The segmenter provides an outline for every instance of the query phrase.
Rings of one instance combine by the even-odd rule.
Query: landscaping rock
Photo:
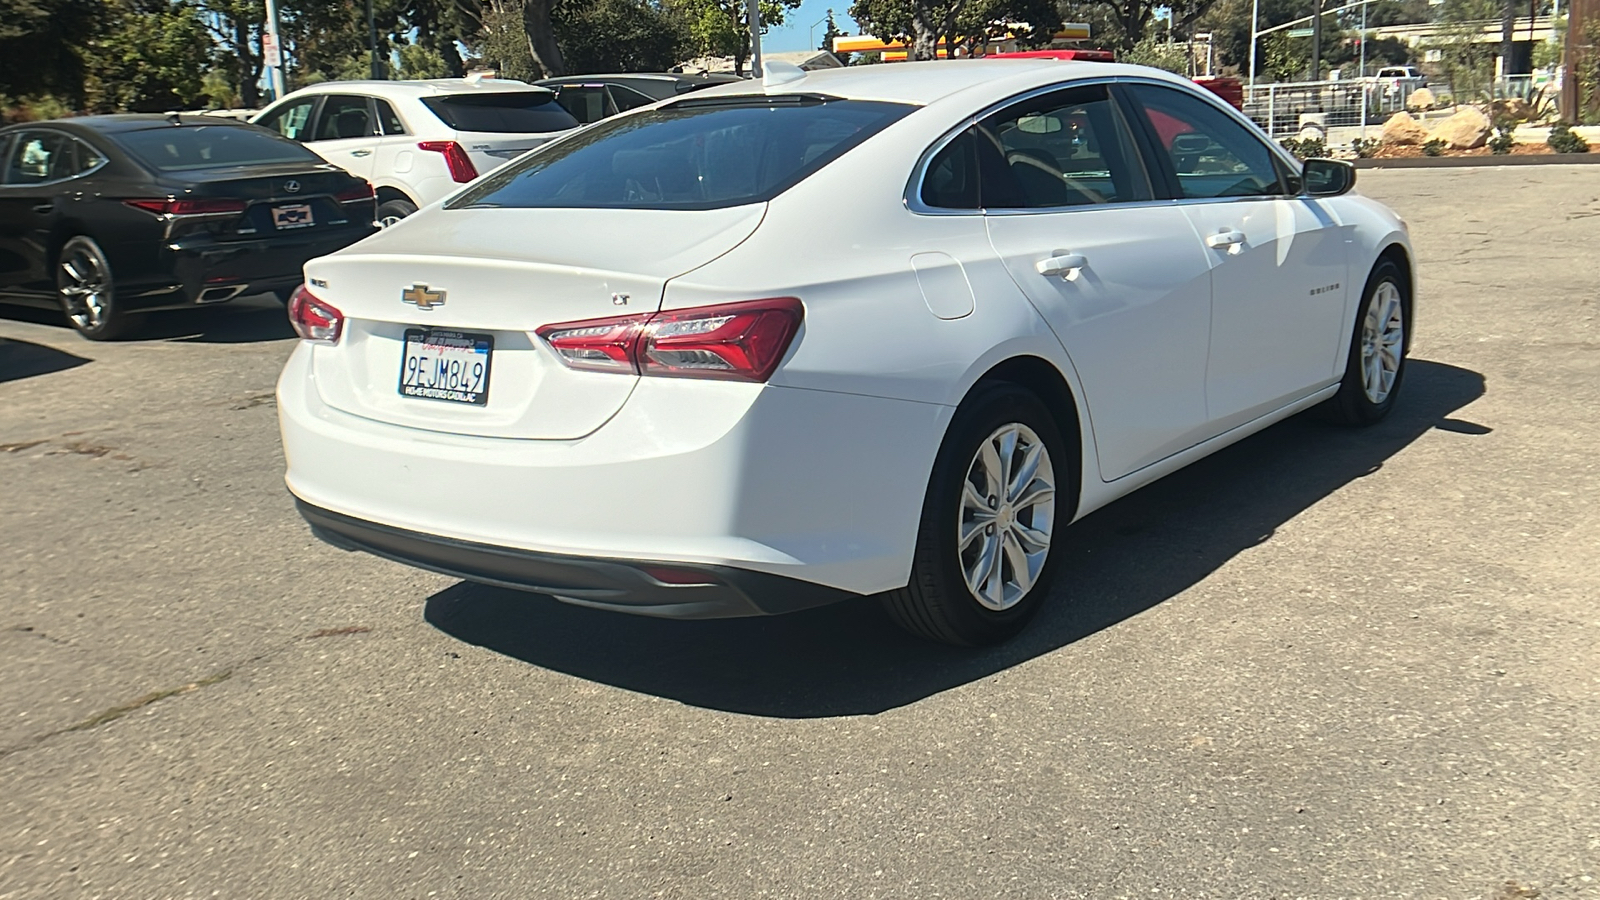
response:
[[[1424,87],[1415,90],[1406,98],[1405,107],[1410,110],[1425,110],[1433,108],[1437,101],[1433,92]]]
[[[1382,143],[1398,145],[1420,145],[1429,138],[1429,131],[1406,112],[1396,112],[1383,126],[1380,139]]]
[[[1458,112],[1438,123],[1431,133],[1430,137],[1444,141],[1448,149],[1466,150],[1484,146],[1491,131],[1491,124],[1487,116],[1481,111],[1473,107],[1462,107]]]

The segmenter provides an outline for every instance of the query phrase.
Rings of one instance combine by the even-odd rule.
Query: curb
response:
[[[1549,165],[1600,164],[1600,152],[1585,153],[1459,157],[1424,157],[1381,159],[1366,158],[1351,161],[1357,169],[1398,169]]]

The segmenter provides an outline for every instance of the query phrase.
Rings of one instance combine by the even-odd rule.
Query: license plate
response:
[[[400,370],[399,393],[405,396],[484,406],[487,402],[493,338],[489,335],[434,329],[411,328],[404,331],[404,347]]]
[[[308,203],[273,207],[272,211],[273,225],[280,230],[308,227],[314,226],[312,208]]]

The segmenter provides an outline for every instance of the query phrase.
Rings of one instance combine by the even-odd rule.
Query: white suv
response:
[[[549,140],[580,126],[578,121],[556,101],[553,91],[518,81],[472,78],[419,81],[374,81],[324,82],[293,92],[249,120],[303,143],[329,161],[370,181],[377,191],[378,219],[386,226],[455,191],[460,185]]]

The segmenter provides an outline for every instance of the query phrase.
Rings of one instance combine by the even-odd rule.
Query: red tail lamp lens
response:
[[[153,199],[128,199],[123,201],[126,205],[159,215],[197,215],[242,213],[247,205],[244,200],[228,199]]]
[[[425,141],[418,144],[420,150],[443,153],[452,180],[461,183],[470,182],[478,176],[476,169],[463,147],[455,141]]]
[[[637,316],[589,320],[544,326],[537,331],[568,368],[659,376],[763,382],[769,378],[789,348],[803,318],[803,305],[793,297],[716,305]]]
[[[375,196],[374,188],[370,183],[363,181],[358,185],[334,195],[339,202],[353,202],[371,199]]]
[[[793,338],[802,318],[802,306],[797,298],[773,299],[659,313],[644,327],[638,354],[641,374],[664,376],[739,380],[763,382],[773,373]]]
[[[316,297],[301,284],[292,294],[288,306],[289,319],[296,332],[305,340],[330,343],[338,342],[345,316],[338,309]]]

